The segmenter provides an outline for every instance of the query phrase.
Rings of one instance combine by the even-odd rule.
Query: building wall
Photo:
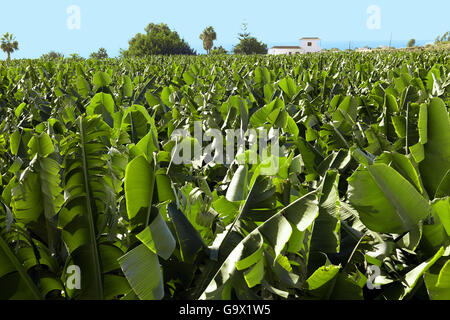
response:
[[[321,51],[320,42],[320,40],[318,39],[301,39],[301,43],[300,45],[304,53],[305,52],[317,52]],[[311,42],[312,46],[308,46],[308,42]]]
[[[354,50],[357,52],[370,52],[373,50],[366,48],[359,48]]]
[[[303,53],[302,49],[298,48],[298,49],[291,48],[293,49],[283,48],[270,48],[268,53],[272,55],[288,54]]]

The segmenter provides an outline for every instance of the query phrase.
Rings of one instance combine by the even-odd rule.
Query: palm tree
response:
[[[1,48],[8,56],[8,60],[10,60],[10,56],[14,51],[18,50],[18,41],[16,41],[14,36],[13,35],[13,34],[6,33],[1,39]]]
[[[213,46],[213,41],[216,40],[216,33],[211,25],[210,27],[205,28],[201,35],[200,34],[200,38],[203,42],[203,46],[204,48],[207,52],[209,54],[211,49]]]

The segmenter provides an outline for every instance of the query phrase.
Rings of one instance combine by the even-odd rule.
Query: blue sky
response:
[[[349,41],[388,41],[392,34],[393,41],[406,40],[413,38],[420,40],[433,40],[450,29],[450,0],[444,0],[318,0],[314,1],[294,0],[231,0],[224,1],[204,0],[167,0],[163,1],[149,0],[130,0],[124,1],[108,0],[17,0],[0,3],[0,33],[13,32],[19,42],[19,51],[12,56],[16,58],[35,58],[44,53],[54,50],[65,54],[78,53],[85,57],[102,47],[106,48],[111,57],[117,55],[120,48],[127,48],[129,39],[138,32],[143,32],[148,23],[166,23],[200,53],[204,53],[199,35],[204,28],[211,25],[215,28],[218,38],[214,45],[222,45],[229,50],[237,42],[237,35],[240,31],[242,22],[246,21],[251,34],[270,46],[276,44],[298,44],[298,39],[304,36],[319,36],[324,42]],[[74,4],[80,8],[81,25],[79,30],[69,30],[67,23],[69,16],[66,9]],[[380,29],[371,29],[367,28],[367,20],[372,16],[366,12],[371,5],[376,5],[380,10]],[[6,56],[0,51],[0,60]]]

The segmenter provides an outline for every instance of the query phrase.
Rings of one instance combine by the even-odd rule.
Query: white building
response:
[[[304,52],[319,52],[321,51],[320,40],[318,37],[314,37],[308,38],[310,37],[303,37],[305,38],[301,38],[301,44],[300,46]]]
[[[355,51],[358,52],[371,52],[372,50],[368,48],[356,48]]]
[[[268,53],[272,55],[289,54],[303,53],[320,52],[321,50],[320,43],[320,39],[316,37],[305,37],[300,39],[300,46],[275,46],[269,49]]]
[[[275,47],[270,48],[268,52],[268,54],[275,55],[287,54],[304,53],[301,47],[297,46],[273,46]]]

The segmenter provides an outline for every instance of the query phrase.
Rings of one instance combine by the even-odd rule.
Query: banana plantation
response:
[[[339,52],[289,56],[156,56],[128,59],[51,59],[0,61],[0,300],[329,300],[450,300],[450,56],[448,51],[407,51]],[[240,133],[238,139],[228,138],[230,130]],[[203,132],[203,139],[197,138],[196,130]]]

